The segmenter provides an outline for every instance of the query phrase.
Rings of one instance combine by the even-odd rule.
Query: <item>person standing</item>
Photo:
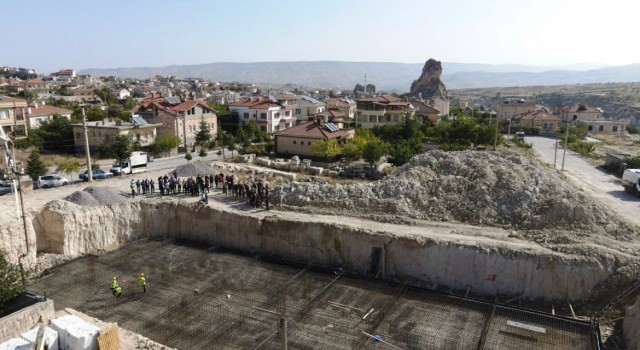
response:
[[[130,187],[132,196],[132,198],[135,197],[136,191],[136,184],[134,179],[131,179],[130,183]]]
[[[142,287],[143,291],[143,293],[146,293],[146,280],[144,275],[145,274],[141,272],[138,278],[138,284]]]

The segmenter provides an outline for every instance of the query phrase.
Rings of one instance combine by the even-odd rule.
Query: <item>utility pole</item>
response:
[[[86,117],[84,108],[82,108],[81,113],[82,111],[83,125],[84,132],[85,148],[86,160],[87,164],[87,168],[88,182],[92,182],[93,181],[92,172],[91,160],[89,144],[88,138],[88,134],[86,121]]]
[[[569,129],[572,125],[568,119],[567,117],[566,127],[565,140],[563,150],[563,154],[561,171],[564,171],[564,167],[565,161],[566,150],[568,146]],[[577,118],[578,117],[574,116],[573,120],[574,122]]]
[[[497,149],[497,145],[498,131],[498,117],[496,114],[496,126],[495,130],[494,147],[494,151],[498,150]]]
[[[557,149],[558,151],[558,138],[556,133],[555,147],[554,158],[554,169],[556,169]]]

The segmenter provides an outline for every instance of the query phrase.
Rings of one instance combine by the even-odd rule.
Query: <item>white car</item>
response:
[[[68,179],[55,175],[47,175],[45,176],[40,176],[38,179],[38,188],[48,188],[52,187],[65,186],[69,184],[70,183]]]

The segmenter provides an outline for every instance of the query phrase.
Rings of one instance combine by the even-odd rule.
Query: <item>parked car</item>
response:
[[[523,140],[525,139],[525,135],[524,131],[518,131],[515,133],[516,137],[517,137]]]
[[[92,171],[92,175],[93,179],[104,179],[109,178],[113,176],[113,174],[109,172],[105,172],[105,171],[101,169],[97,169]],[[79,178],[83,180],[88,180],[88,172],[86,171],[80,174],[79,173]]]
[[[44,176],[40,176],[38,179],[38,188],[48,188],[52,187],[65,186],[69,184],[70,183],[68,179],[61,177],[57,175],[48,175]]]
[[[14,188],[13,183],[12,183],[1,181],[0,184],[0,195],[3,195],[14,192]]]

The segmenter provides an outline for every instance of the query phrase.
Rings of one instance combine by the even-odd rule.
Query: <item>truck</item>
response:
[[[147,171],[147,164],[148,160],[146,152],[134,151],[136,152],[132,152],[129,158],[121,161],[116,161],[116,163],[110,168],[110,172],[114,175],[118,175],[138,173]]]
[[[623,174],[622,179],[622,184],[626,192],[631,193],[637,196],[640,195],[640,169],[626,169]]]

